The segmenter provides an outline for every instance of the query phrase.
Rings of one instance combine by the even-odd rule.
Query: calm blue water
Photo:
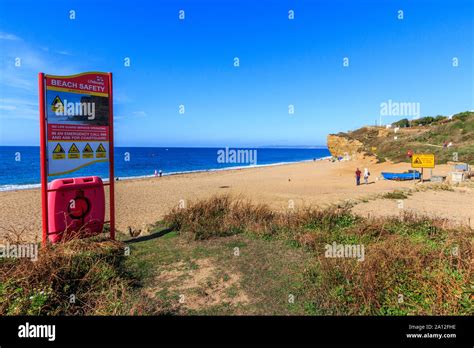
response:
[[[218,163],[217,151],[222,148],[167,148],[115,147],[115,176],[122,179],[133,177],[152,176],[155,170],[162,170],[164,175],[195,171],[217,170],[234,167],[244,167],[253,165],[246,163]],[[36,187],[40,182],[39,147],[0,146],[0,191],[23,188]],[[331,155],[327,149],[302,148],[257,148],[257,166],[294,162],[323,158]],[[104,179],[108,177],[108,163],[97,163],[61,177],[73,177],[93,175],[98,175]],[[130,155],[130,160],[126,162],[125,158],[127,151]],[[16,160],[17,153],[21,155],[21,160]],[[60,177],[50,177],[50,181],[54,179]]]

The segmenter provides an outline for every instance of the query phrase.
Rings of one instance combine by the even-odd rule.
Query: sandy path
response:
[[[322,206],[348,199],[367,197],[401,188],[414,186],[413,182],[374,181],[381,171],[389,170],[400,171],[409,169],[410,165],[404,163],[395,165],[384,163],[375,165],[368,162],[343,162],[333,163],[325,160],[284,165],[224,171],[187,174],[137,180],[119,181],[116,186],[116,213],[117,229],[124,230],[129,226],[140,228],[145,224],[154,222],[162,218],[164,214],[183,200],[187,202],[221,193],[229,193],[249,198],[256,202],[266,203],[277,209],[286,209],[291,199],[296,207],[310,204]],[[0,192],[0,227],[10,229],[14,227],[17,231],[25,228],[31,238],[41,232],[40,201],[40,191],[37,189],[16,191]],[[354,172],[357,165],[361,170],[366,166],[370,167],[372,185],[355,186]],[[426,206],[427,211],[431,209],[435,212],[446,208],[442,206]],[[448,166],[438,166],[436,173],[446,173]],[[456,195],[448,198],[456,201]],[[433,201],[422,202],[426,205]]]
[[[374,217],[387,216],[398,216],[402,211],[414,212],[418,214],[437,217],[447,219],[458,225],[468,225],[474,228],[474,189],[456,189],[453,191],[436,191],[432,190],[421,192],[415,192],[406,199],[403,200],[402,207],[399,209],[398,200],[388,199],[378,199],[359,204],[353,208],[354,212],[363,216],[370,216]]]

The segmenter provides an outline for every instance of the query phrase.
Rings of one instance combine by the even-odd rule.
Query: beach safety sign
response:
[[[89,165],[96,163],[109,161],[110,124],[112,119],[109,102],[109,74],[99,72],[89,72],[75,75],[63,76],[44,75],[44,93],[45,123],[47,162],[47,176],[55,176],[70,173]]]
[[[412,168],[435,168],[435,158],[434,154],[413,154],[412,157]]]
[[[40,72],[38,76],[39,86],[40,161],[42,221],[42,246],[46,246],[48,242],[55,243],[70,237],[85,237],[104,232],[104,224],[108,223],[108,230],[111,239],[115,239],[115,190],[113,130],[113,102],[112,73],[88,72],[67,76],[48,75]],[[99,162],[106,162],[108,167],[108,182],[104,183],[101,177],[93,174],[93,167],[85,173],[77,172],[75,177],[63,176]],[[106,208],[104,186],[108,185],[108,214],[109,220],[105,221]]]

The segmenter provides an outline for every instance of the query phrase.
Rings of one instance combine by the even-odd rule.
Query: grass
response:
[[[79,315],[103,314],[232,315],[246,314],[259,315],[473,315],[471,268],[473,231],[467,228],[444,229],[444,221],[407,214],[396,218],[366,219],[353,215],[347,206],[333,206],[326,209],[308,208],[276,212],[264,205],[254,205],[248,201],[227,196],[218,196],[210,199],[189,204],[187,208],[172,210],[162,222],[156,224],[151,235],[118,242],[95,239],[73,241],[52,247],[42,252],[37,262],[25,260],[4,260],[0,262],[0,314]],[[334,242],[345,245],[363,245],[366,257],[362,262],[352,258],[326,258],[326,246]],[[76,303],[68,303],[71,293],[76,294]],[[129,256],[123,252],[127,246],[130,250]]]
[[[22,314],[33,315],[47,315],[123,314],[126,307],[128,289],[133,283],[133,278],[125,273],[122,266],[123,243],[98,239],[93,240],[78,240],[53,246],[41,250],[37,262],[29,259],[3,259],[0,263],[0,315],[18,315]]]
[[[300,308],[305,308],[306,314],[393,315],[420,314],[437,315],[465,315],[473,313],[471,284],[472,230],[465,228],[446,230],[442,219],[430,219],[406,213],[400,218],[385,218],[368,220],[352,215],[346,208],[334,207],[322,210],[308,208],[300,211],[274,212],[263,206],[256,206],[224,196],[202,201],[183,210],[172,211],[165,219],[177,229],[178,233],[194,240],[202,240],[204,236],[201,232],[204,226],[209,227],[204,239],[213,239],[234,234],[252,235],[256,238],[265,237],[265,241],[285,241],[288,248],[296,246],[312,256],[307,259],[303,279],[293,280],[299,289],[292,289],[307,298]],[[366,252],[365,261],[359,262],[354,259],[325,257],[324,246],[332,243],[364,245]],[[392,193],[389,198],[400,199],[404,193]],[[234,217],[247,216],[245,220]]]
[[[387,193],[382,196],[382,198],[389,199],[407,199],[410,193],[402,191],[396,190],[395,191]]]

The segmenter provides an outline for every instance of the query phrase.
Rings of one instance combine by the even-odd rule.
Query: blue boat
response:
[[[421,177],[421,173],[415,170],[409,170],[409,171],[402,173],[397,173],[383,172],[381,173],[385,180],[390,180],[402,181],[407,180],[419,180]]]

